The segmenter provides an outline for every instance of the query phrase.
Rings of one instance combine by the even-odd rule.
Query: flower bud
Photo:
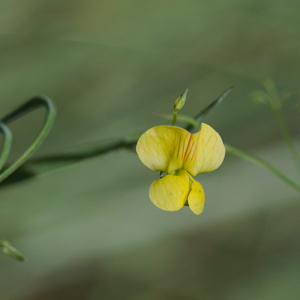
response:
[[[186,100],[186,96],[188,91],[188,88],[174,103],[174,111],[177,111],[181,109],[184,105]]]

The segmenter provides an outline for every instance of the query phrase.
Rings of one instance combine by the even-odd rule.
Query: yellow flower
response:
[[[137,153],[143,164],[152,170],[165,172],[167,175],[160,179],[153,182],[150,187],[149,194],[150,199],[155,205],[161,209],[169,211],[175,211],[181,209],[184,205],[188,205],[193,212],[198,215],[203,211],[205,199],[204,191],[200,183],[194,180],[191,175],[195,176],[200,173],[213,171],[219,167],[224,160],[225,152],[225,148],[221,138],[217,132],[207,124],[202,123],[198,133],[192,134],[184,129],[173,126],[157,126],[150,129],[143,134],[139,139],[137,143]]]

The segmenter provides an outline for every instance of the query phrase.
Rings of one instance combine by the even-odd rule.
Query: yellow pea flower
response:
[[[194,180],[191,175],[195,176],[200,173],[213,171],[219,167],[224,160],[225,152],[225,148],[220,136],[213,128],[206,124],[202,123],[198,132],[193,134],[182,128],[173,126],[157,126],[152,128],[147,131],[139,138],[136,149],[139,157],[143,164],[154,171],[161,171],[168,174],[160,179],[153,182],[150,187],[149,194],[150,199],[155,205],[161,209],[169,211],[175,211],[181,209],[184,205],[188,205],[193,212],[198,215],[202,212],[204,208],[205,196],[204,191],[200,183]]]

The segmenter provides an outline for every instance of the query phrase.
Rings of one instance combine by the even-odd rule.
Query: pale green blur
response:
[[[253,91],[262,90],[261,77],[273,78],[279,92],[289,88],[292,96],[283,102],[283,113],[296,150],[300,150],[298,101],[300,76],[300,9],[297,0],[283,1],[137,1],[44,1],[0,1],[0,98],[0,108],[3,116],[34,95],[46,95],[55,102],[58,112],[54,127],[34,157],[67,151],[75,146],[101,140],[106,143],[113,139],[134,135],[156,125],[172,123],[152,114],[151,109],[164,114],[172,114],[174,101],[185,89],[189,88],[187,104],[178,113],[193,117],[235,83],[235,88],[219,106],[204,119],[221,135],[224,142],[269,161],[299,182],[299,175],[282,139],[270,110],[264,106],[252,104],[248,97]],[[39,178],[2,187],[0,201],[0,239],[7,240],[27,258],[26,262],[20,262],[0,253],[0,300],[96,299],[162,299],[255,300],[298,299],[300,292],[300,248],[299,193],[265,170],[234,157],[227,155],[221,168],[198,178],[206,191],[205,213],[193,217],[187,207],[174,214],[162,211],[153,206],[148,198],[149,185],[160,176],[143,166],[133,151],[121,150],[56,170]],[[11,162],[23,153],[39,132],[44,116],[43,111],[36,111],[12,125],[13,138]]]

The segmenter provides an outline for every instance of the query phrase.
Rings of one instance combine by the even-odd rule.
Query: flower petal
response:
[[[191,191],[190,192],[188,196],[188,203],[190,208],[194,214],[198,215],[202,213],[204,208],[205,198],[204,190],[203,189],[202,185],[191,177],[192,179]]]
[[[156,181],[154,181],[150,187],[149,194],[150,199],[153,203],[155,205],[159,208],[163,210],[170,211],[176,211],[182,208],[187,199],[188,194],[190,189],[190,180],[188,175],[179,176],[171,175],[166,175],[166,176]]]
[[[187,171],[194,176],[199,173],[208,172],[212,171],[216,169],[220,166],[224,159],[225,153],[225,147],[220,136],[213,128],[203,122],[199,130],[196,134],[191,135],[186,152],[184,156],[184,161],[183,168]]]
[[[183,154],[185,150],[185,143],[190,135],[189,132],[181,128],[173,126],[157,126],[152,128],[147,131],[139,138],[136,149],[139,157],[143,164],[149,168],[155,171],[162,171],[168,173],[170,173],[175,170],[182,168],[184,158]]]
[[[186,170],[191,174],[195,176],[199,173],[212,171],[218,168],[224,160],[225,152],[225,148],[221,138],[217,132],[213,128],[202,122],[199,132],[195,134],[190,133],[184,129],[173,126],[157,126],[150,129],[143,134],[139,139],[137,145],[137,153],[141,161],[149,168],[155,171],[161,171],[169,173],[182,168]]]

